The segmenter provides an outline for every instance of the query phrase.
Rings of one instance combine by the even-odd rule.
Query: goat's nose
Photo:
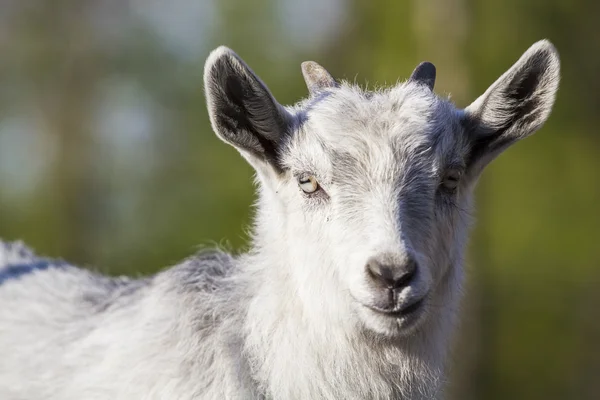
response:
[[[375,283],[390,289],[398,289],[403,288],[409,285],[417,270],[417,264],[415,260],[409,257],[403,264],[391,264],[383,263],[374,258],[373,258],[368,261],[366,266],[368,274]]]

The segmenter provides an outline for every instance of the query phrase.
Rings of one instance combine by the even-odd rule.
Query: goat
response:
[[[463,278],[463,258],[471,217],[473,188],[484,167],[510,145],[538,130],[550,115],[559,81],[559,58],[553,45],[545,40],[536,43],[478,99],[463,110],[434,94],[436,68],[428,62],[418,65],[408,80],[393,87],[369,91],[335,79],[314,61],[302,63],[302,71],[311,95],[291,108],[280,105],[253,71],[230,48],[218,47],[206,60],[204,80],[209,116],[217,137],[236,148],[257,171],[258,199],[250,252],[238,256],[216,251],[202,253],[146,279],[110,278],[61,262],[38,257],[20,243],[0,244],[0,399],[34,399],[430,399],[443,397],[447,353],[457,324]]]

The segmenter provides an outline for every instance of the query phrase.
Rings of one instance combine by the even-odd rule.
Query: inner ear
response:
[[[229,99],[236,105],[241,109],[244,107],[243,100],[244,95],[242,83],[240,82],[239,77],[231,75],[226,75],[226,79],[224,87],[226,88],[226,94]]]
[[[247,82],[242,82],[242,77],[232,75],[228,75],[224,85],[226,93],[226,98],[232,102],[231,107],[223,107],[222,124],[230,124],[229,128],[231,132],[249,132],[259,143],[261,147],[247,146],[246,149],[259,156],[267,158],[271,164],[277,164],[277,143],[280,138],[279,134],[287,129],[286,122],[275,113],[272,121],[265,121],[261,120],[260,113],[268,111],[260,108],[266,106],[257,100],[261,93],[252,93],[252,85]],[[276,104],[268,104],[266,108],[275,108]],[[264,115],[262,119],[268,119],[268,115]],[[238,137],[239,141],[244,137]]]
[[[534,64],[530,70],[527,70],[527,74],[523,76],[519,75],[515,76],[515,77],[509,86],[513,92],[509,94],[515,101],[520,102],[526,100],[534,91],[535,87],[539,84],[539,80],[542,71],[540,71],[538,65]]]
[[[507,121],[505,129],[516,122],[521,121],[522,125],[527,123],[527,115],[533,115],[532,113],[540,104],[541,99],[536,90],[540,85],[540,81],[544,75],[544,69],[546,65],[538,53],[529,60],[524,68],[524,74],[516,74],[508,86],[507,93],[507,104],[514,106],[515,109],[511,120]]]

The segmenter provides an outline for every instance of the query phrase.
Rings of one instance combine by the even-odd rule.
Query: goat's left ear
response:
[[[506,72],[481,96],[465,109],[463,122],[471,143],[468,167],[475,176],[491,161],[512,143],[530,135],[540,128],[547,119],[553,106],[560,79],[560,64],[557,51],[549,41],[543,40],[532,45],[510,69]]]
[[[207,103],[211,123],[217,135],[224,141],[230,144],[240,151],[255,168],[261,168],[256,161],[272,166],[277,172],[281,171],[279,153],[283,139],[290,131],[292,124],[292,117],[274,98],[266,86],[254,73],[239,56],[227,47],[221,46],[212,52],[205,63],[204,80]]]

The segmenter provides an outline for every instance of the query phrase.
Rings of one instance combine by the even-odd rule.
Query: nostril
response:
[[[417,269],[417,265],[415,261],[411,259],[403,266],[397,268],[397,274],[394,280],[394,289],[402,288],[408,285],[412,280],[416,273]]]
[[[385,265],[372,258],[367,264],[366,268],[368,274],[373,281],[379,285],[384,286],[390,289],[399,289],[408,286],[415,275],[417,270],[417,263],[412,259],[407,260],[403,265]]]
[[[387,268],[383,266],[377,261],[372,259],[367,264],[367,271],[369,275],[373,280],[378,281],[382,281],[386,279],[390,271],[387,271]]]

